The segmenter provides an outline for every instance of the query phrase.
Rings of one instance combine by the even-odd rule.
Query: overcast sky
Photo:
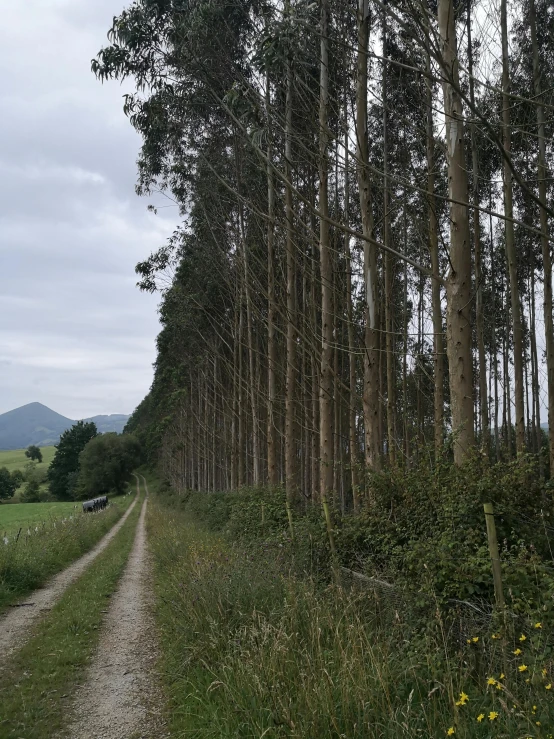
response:
[[[121,111],[124,88],[114,82],[101,85],[90,72],[90,60],[104,44],[113,17],[128,4],[125,0],[0,0],[2,19],[0,26],[0,225],[0,413],[36,400],[73,419],[103,413],[131,413],[150,387],[158,328],[157,297],[141,293],[136,286],[135,264],[162,244],[175,225],[176,213],[169,207],[156,216],[146,211],[148,203],[134,194],[135,166],[140,140]]]

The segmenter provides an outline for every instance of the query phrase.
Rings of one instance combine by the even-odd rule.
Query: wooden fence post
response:
[[[489,550],[492,566],[496,603],[499,608],[504,608],[505,603],[502,584],[501,565],[499,555],[496,529],[494,517],[493,505],[490,503],[484,503],[484,509],[486,524]]]
[[[332,570],[334,579],[338,585],[340,582],[340,576],[338,566],[338,560],[333,529],[333,523],[331,514],[326,496],[322,497],[322,506],[324,514],[330,549]]]
[[[293,517],[292,510],[288,501],[286,501],[286,508],[289,527],[290,537],[291,537],[291,541],[294,541],[295,537],[294,536]]]

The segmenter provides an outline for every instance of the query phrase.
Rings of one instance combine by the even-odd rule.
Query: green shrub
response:
[[[26,484],[23,492],[20,497],[20,501],[23,503],[34,503],[40,501],[40,485],[38,480],[31,478]]]

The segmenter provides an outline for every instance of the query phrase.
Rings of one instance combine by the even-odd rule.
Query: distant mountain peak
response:
[[[25,448],[31,444],[45,446],[57,443],[61,434],[77,422],[54,411],[40,402],[35,401],[0,415],[0,449],[16,449]],[[84,420],[94,422],[101,433],[112,431],[121,432],[129,416],[122,414],[111,414],[109,415],[99,415]]]

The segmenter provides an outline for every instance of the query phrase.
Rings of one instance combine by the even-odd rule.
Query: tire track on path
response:
[[[117,589],[111,599],[109,610],[103,624],[97,651],[87,672],[86,682],[78,687],[73,701],[72,718],[66,734],[73,739],[159,739],[166,736],[159,711],[162,702],[154,671],[157,654],[155,630],[151,613],[151,590],[148,585],[150,570],[145,521],[148,500],[146,496],[140,515],[135,541],[126,567]],[[146,480],[142,477],[145,489],[148,495]]]
[[[41,618],[43,614],[54,606],[63,594],[66,589],[80,577],[99,554],[106,548],[122,527],[136,504],[140,488],[138,476],[134,475],[137,481],[137,496],[127,510],[119,520],[92,549],[55,576],[44,585],[25,598],[23,602],[29,602],[33,605],[12,608],[7,614],[0,618],[0,671],[6,663],[9,657],[27,641],[36,622]]]

